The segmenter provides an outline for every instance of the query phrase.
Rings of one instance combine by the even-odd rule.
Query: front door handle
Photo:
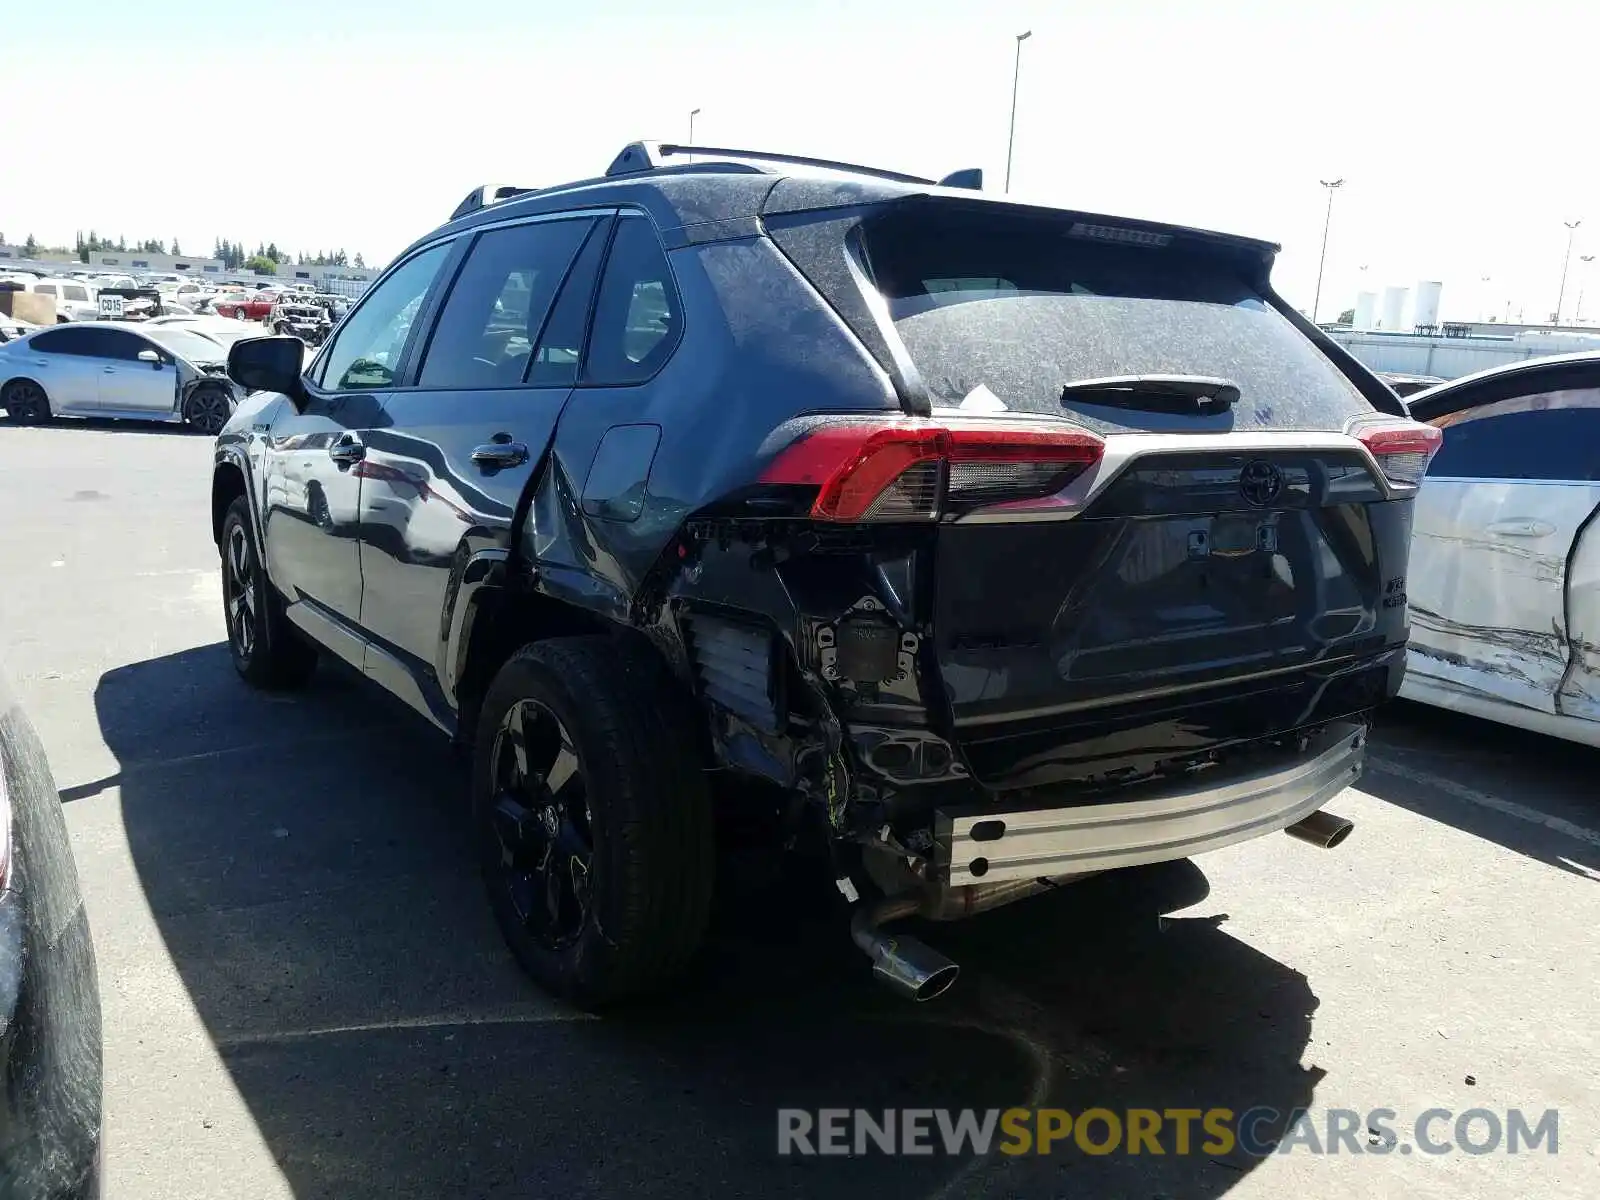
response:
[[[116,374],[118,369],[113,366],[107,366],[103,368],[103,373],[108,374]]]
[[[1486,528],[1486,532],[1495,536],[1518,537],[1544,537],[1554,532],[1555,528],[1551,523],[1541,520],[1524,518],[1503,520],[1491,523]]]
[[[352,433],[343,433],[329,446],[328,455],[333,461],[340,464],[352,464],[364,458],[366,449],[360,438]]]
[[[525,443],[511,441],[495,442],[478,446],[471,451],[471,460],[482,467],[497,469],[515,467],[525,464],[529,458],[529,450]]]

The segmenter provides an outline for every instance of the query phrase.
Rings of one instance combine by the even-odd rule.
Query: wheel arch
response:
[[[217,546],[221,543],[223,526],[228,510],[237,498],[249,495],[244,471],[230,459],[223,459],[214,465],[211,495],[211,518],[213,541]]]
[[[452,583],[442,624],[442,652],[439,677],[448,698],[458,715],[458,740],[470,745],[484,696],[499,669],[526,644],[561,637],[601,635],[644,648],[660,658],[668,673],[684,687],[686,701],[693,698],[681,658],[648,631],[507,578],[506,559],[490,560],[476,555]]]
[[[41,388],[48,395],[48,389],[34,377],[24,374],[19,374],[6,378],[0,382],[0,397],[13,385],[17,383],[30,383]]]

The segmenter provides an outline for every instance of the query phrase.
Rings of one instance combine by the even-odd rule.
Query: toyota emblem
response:
[[[1275,465],[1263,460],[1255,460],[1243,466],[1239,480],[1240,493],[1246,502],[1257,507],[1266,507],[1280,496],[1284,487],[1283,473]]]

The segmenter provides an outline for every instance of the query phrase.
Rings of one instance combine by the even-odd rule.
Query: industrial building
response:
[[[1600,349],[1600,328],[1507,325],[1490,322],[1440,322],[1443,283],[1424,280],[1412,287],[1388,286],[1380,293],[1366,290],[1357,294],[1352,324],[1324,326],[1326,332],[1372,370],[1454,379],[1484,369],[1547,355]]]
[[[117,273],[193,275],[199,277],[214,277],[220,281],[226,277],[249,278],[251,273],[240,270],[231,270],[219,260],[205,257],[181,256],[140,251],[96,251],[89,254],[89,262],[29,260],[22,247],[0,243],[0,271],[9,266],[25,266],[53,273],[84,269]],[[314,266],[289,263],[280,265],[276,279],[310,282],[321,288],[329,281],[352,281],[364,284],[377,277],[379,270],[346,266]]]

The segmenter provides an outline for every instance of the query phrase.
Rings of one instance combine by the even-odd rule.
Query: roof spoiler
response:
[[[450,221],[456,220],[491,204],[531,192],[535,189],[506,185],[497,185],[485,184],[469,193],[452,212]]]
[[[975,189],[982,189],[982,170],[977,168],[961,170],[937,180],[854,163],[768,151],[639,140],[624,147],[606,170],[605,175],[611,177],[645,172],[663,168],[666,158],[694,155],[752,161],[758,163],[810,166],[891,180],[896,182]]]

